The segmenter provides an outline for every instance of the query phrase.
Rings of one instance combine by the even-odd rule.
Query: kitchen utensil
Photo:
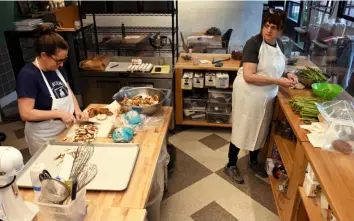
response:
[[[312,89],[315,95],[316,95],[323,98],[331,100],[339,95],[343,90],[340,86],[336,84],[324,83],[316,83],[312,84]]]
[[[96,176],[98,172],[98,169],[96,165],[94,164],[88,164],[90,165],[86,165],[85,167],[79,175],[77,179],[78,186],[77,187],[77,192],[78,192],[91,182]]]
[[[221,61],[226,61],[230,60],[230,56],[229,58],[223,59],[217,59],[217,61],[214,57],[212,63],[212,64],[221,63],[223,62]]]
[[[73,182],[73,184],[71,190],[71,200],[75,200],[76,199],[76,195],[78,190],[78,181],[75,179]]]
[[[41,182],[46,179],[51,179],[52,178],[50,173],[46,170],[43,170],[42,173],[39,174],[39,179]]]
[[[52,178],[48,179],[44,179],[42,182],[41,189],[41,201],[45,200],[55,204],[60,204],[66,200],[70,195],[70,189],[67,185],[60,181]]]
[[[75,180],[73,179],[77,179],[77,178],[87,163],[91,158],[94,152],[94,147],[92,143],[83,143],[78,147],[76,152],[75,155],[73,164],[70,175],[70,179]]]
[[[126,90],[122,90],[117,93],[113,96],[113,99],[117,101],[121,106],[121,107],[124,111],[125,112],[132,110],[134,110],[141,114],[152,115],[157,111],[160,110],[166,98],[166,95],[160,90],[154,88],[144,87],[138,87]],[[159,103],[148,106],[135,106],[121,103],[121,102],[125,97],[132,98],[137,95],[147,95],[152,96],[157,95],[159,98]]]

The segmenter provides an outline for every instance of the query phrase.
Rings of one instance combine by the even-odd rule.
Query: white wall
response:
[[[183,32],[185,38],[194,32],[204,32],[209,28],[214,26],[220,28],[221,32],[223,33],[230,28],[234,29],[231,37],[230,46],[233,44],[240,44],[244,45],[248,38],[258,33],[260,29],[262,16],[263,2],[261,1],[197,1],[183,0],[179,2],[179,31]],[[156,17],[144,16],[97,16],[97,26],[120,26],[123,21],[126,26],[171,26],[171,17],[167,16]],[[92,17],[87,17],[86,22],[92,22]]]

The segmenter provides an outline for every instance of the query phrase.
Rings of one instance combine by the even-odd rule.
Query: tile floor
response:
[[[241,151],[238,164],[241,172],[245,180],[245,185],[233,184],[223,172],[223,168],[227,161],[228,146],[231,134],[231,129],[209,128],[189,128],[174,134],[169,137],[169,141],[176,149],[176,156],[175,169],[169,182],[168,191],[163,198],[161,209],[161,221],[235,221],[239,220],[252,221],[275,221],[279,220],[277,213],[272,191],[267,179],[261,179],[255,176],[253,172],[247,168],[248,156],[246,151]]]
[[[277,214],[275,204],[271,189],[267,179],[261,179],[255,176],[247,167],[248,156],[246,151],[240,151],[238,166],[245,179],[245,185],[233,184],[225,175],[222,170],[227,161],[228,146],[231,134],[231,129],[209,128],[203,128],[183,127],[169,133],[169,143],[173,145],[176,149],[176,160],[174,170],[169,181],[168,190],[165,194],[161,206],[161,221],[263,221],[279,221]],[[20,121],[0,125],[0,132],[6,133],[7,139],[1,144],[16,147],[22,152],[25,163],[29,159],[30,155],[25,143],[24,134],[24,123]]]

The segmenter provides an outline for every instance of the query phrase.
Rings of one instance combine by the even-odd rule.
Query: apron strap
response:
[[[51,88],[45,76],[42,71],[38,62],[37,57],[35,60],[36,64],[40,71],[45,83],[52,98],[52,99],[56,99],[56,98],[52,90],[51,89]]]
[[[56,71],[56,72],[58,76],[60,79],[64,84],[65,85],[68,87],[68,85],[66,81],[63,76],[59,70],[58,68]]]

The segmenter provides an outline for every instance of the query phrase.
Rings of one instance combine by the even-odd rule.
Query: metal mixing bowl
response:
[[[117,101],[121,106],[125,112],[127,111],[134,110],[141,114],[149,115],[153,115],[156,111],[160,110],[166,98],[166,95],[160,90],[154,88],[146,87],[137,87],[135,88],[128,89],[126,90],[120,91],[113,96],[113,99]],[[121,102],[126,96],[131,99],[137,95],[148,95],[152,96],[157,95],[159,98],[159,103],[148,106],[138,106],[123,104]]]

